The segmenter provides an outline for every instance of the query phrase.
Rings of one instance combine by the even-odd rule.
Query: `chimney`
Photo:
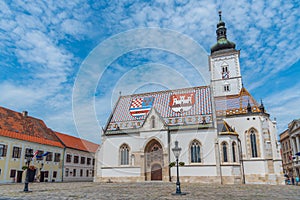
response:
[[[22,114],[23,117],[27,117],[28,115],[28,111],[23,111]]]

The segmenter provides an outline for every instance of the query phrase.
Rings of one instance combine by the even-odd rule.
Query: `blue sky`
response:
[[[64,1],[53,1],[49,0],[31,1],[16,0],[12,1],[0,1],[0,88],[1,94],[0,105],[13,110],[20,111],[27,110],[31,116],[43,119],[49,127],[57,131],[85,138],[100,143],[100,127],[104,126],[120,91],[125,94],[180,87],[184,85],[196,86],[206,84],[198,73],[185,58],[165,49],[149,48],[132,49],[115,58],[109,63],[100,77],[93,73],[89,75],[91,79],[98,80],[94,90],[88,94],[93,99],[93,111],[80,107],[80,122],[74,121],[74,90],[74,86],[85,62],[89,60],[98,47],[104,47],[105,42],[131,31],[148,28],[159,28],[176,32],[197,42],[203,49],[201,56],[206,59],[210,52],[210,48],[216,41],[215,31],[218,20],[218,10],[222,10],[224,20],[226,24],[228,39],[236,43],[237,49],[241,49],[240,62],[244,85],[258,101],[262,98],[266,108],[272,118],[277,117],[278,132],[282,132],[293,119],[300,118],[300,60],[300,11],[300,4],[298,0],[275,1],[223,1],[199,0],[121,1],[84,1],[80,0]],[[90,119],[86,118],[91,112],[95,115],[96,121],[100,126],[96,128],[89,126]],[[172,82],[172,77],[180,77],[185,84],[176,83]],[[77,131],[78,123],[85,124],[86,129]],[[79,84],[88,86],[89,78]],[[85,91],[81,90],[79,93],[84,101]],[[139,41],[148,41],[152,38],[139,38]],[[153,78],[163,76],[166,82]]]

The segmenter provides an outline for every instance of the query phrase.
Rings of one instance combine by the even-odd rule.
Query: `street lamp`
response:
[[[28,188],[29,180],[29,169],[30,161],[31,161],[33,156],[35,155],[32,154],[32,150],[30,151],[29,152],[25,154],[26,164],[27,162],[27,168],[25,182],[24,192],[29,192]]]
[[[175,141],[175,147],[173,148],[172,149],[174,155],[176,159],[177,171],[177,176],[176,189],[176,193],[173,193],[173,195],[185,195],[186,193],[181,192],[179,177],[179,157],[181,152],[181,148],[179,147],[178,146],[178,141]]]

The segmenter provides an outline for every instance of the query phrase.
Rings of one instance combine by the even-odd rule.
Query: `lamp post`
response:
[[[32,151],[29,151],[29,152],[25,154],[26,164],[27,162],[27,168],[25,181],[24,192],[29,192],[28,188],[29,180],[29,169],[30,161],[31,161],[33,156]]]
[[[173,148],[172,149],[174,155],[176,159],[177,173],[176,191],[177,192],[172,194],[175,195],[184,195],[188,193],[185,193],[181,192],[181,190],[179,178],[179,157],[181,152],[181,148],[179,147],[178,146],[178,141],[175,141],[175,147]]]

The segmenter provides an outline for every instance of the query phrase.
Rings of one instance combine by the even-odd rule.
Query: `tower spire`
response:
[[[222,21],[222,12],[221,10],[217,13],[219,13],[219,21],[217,25],[217,31],[216,29],[217,39],[217,44],[211,47],[211,53],[221,50],[226,49],[235,49],[235,43],[231,42],[232,41],[227,40],[226,30],[227,32],[227,30],[225,26],[225,22]]]
[[[222,21],[222,11],[220,10],[218,11],[219,15],[219,21]]]

